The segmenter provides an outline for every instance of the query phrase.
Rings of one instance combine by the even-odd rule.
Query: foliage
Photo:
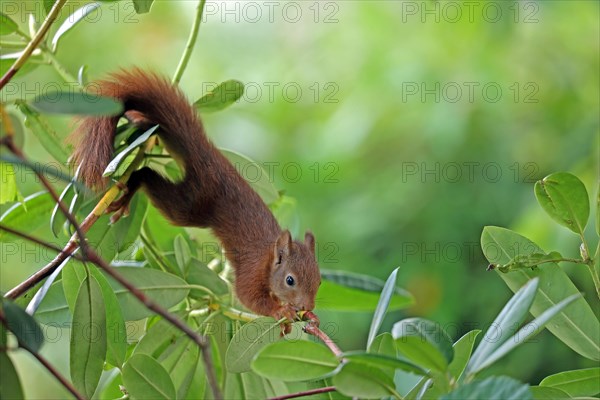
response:
[[[533,387],[503,376],[485,378],[480,374],[547,326],[553,334],[580,355],[598,362],[600,337],[598,319],[559,264],[568,262],[586,265],[600,294],[598,249],[593,257],[584,234],[590,210],[587,191],[581,180],[570,174],[557,172],[536,183],[535,194],[543,209],[557,222],[577,234],[582,242],[581,259],[564,258],[558,251],[546,252],[528,239],[504,228],[486,227],[481,235],[482,249],[492,266],[515,293],[476,347],[479,330],[467,332],[456,341],[438,323],[420,317],[398,320],[390,331],[382,330],[387,313],[413,305],[412,295],[396,286],[399,270],[394,270],[386,282],[359,274],[324,270],[320,297],[327,299],[326,309],[336,312],[361,311],[374,312],[364,350],[344,352],[338,357],[302,333],[303,323],[295,323],[291,336],[280,338],[278,321],[253,316],[239,310],[231,290],[231,272],[213,239],[205,232],[168,226],[144,197],[137,195],[129,217],[111,226],[103,215],[87,235],[93,248],[153,301],[173,311],[197,332],[208,335],[213,346],[212,362],[226,397],[268,397],[333,385],[343,396],[373,398],[383,397],[430,398],[570,398],[597,395],[600,369],[593,368],[555,373]],[[139,303],[128,291],[91,264],[69,259],[55,277],[47,279],[27,308],[33,318],[18,305],[4,299],[0,314],[11,337],[0,324],[2,349],[24,348],[37,352],[43,343],[40,324],[70,324],[70,379],[85,397],[114,395],[122,384],[131,398],[200,398],[209,394],[199,348],[174,327]],[[121,108],[114,101],[100,97],[91,102],[81,93],[56,92],[30,100],[15,101],[16,110],[8,118],[15,122],[15,143],[23,137],[23,124],[58,163],[65,164],[69,153],[52,128],[47,114],[112,114]],[[0,218],[0,223],[19,229],[49,225],[53,234],[63,243],[74,231],[51,197],[44,192],[22,198],[12,165],[36,166],[2,154],[1,202],[16,202]],[[65,78],[73,78],[56,60],[56,54],[68,32],[99,7],[95,4],[76,10],[30,58],[21,73],[26,74],[47,61]],[[122,177],[157,129],[138,133],[123,123],[116,145],[118,152],[104,174],[115,179]],[[194,102],[200,112],[219,111],[235,103],[243,94],[243,83],[228,79]],[[285,224],[297,219],[294,200],[280,193],[269,180],[248,181]],[[86,200],[74,177],[58,175],[68,183],[60,197],[79,220],[89,214],[99,199]],[[22,391],[9,351],[0,353],[0,397],[22,397]],[[144,162],[175,179],[181,174],[176,165],[156,146],[144,156]],[[0,13],[1,35],[25,35],[10,17]],[[222,150],[238,169],[260,165],[234,152]],[[126,329],[142,319],[142,337],[128,337]],[[133,1],[137,13],[149,12],[152,1]],[[402,390],[408,375],[420,377],[410,391]],[[88,80],[83,66],[76,79],[81,86]],[[536,318],[523,325],[529,311]],[[11,235],[3,230],[0,237],[4,240]],[[285,203],[287,214],[277,214]],[[45,2],[48,11],[53,2]]]

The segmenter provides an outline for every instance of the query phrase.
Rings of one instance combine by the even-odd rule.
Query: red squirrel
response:
[[[85,117],[74,134],[76,143],[73,160],[80,167],[79,178],[89,187],[102,190],[109,182],[101,176],[113,156],[113,142],[118,121],[123,116],[140,127],[149,127],[158,124],[157,134],[168,151],[184,170],[184,179],[179,182],[172,182],[148,167],[141,168],[132,174],[121,197],[108,208],[108,212],[116,211],[116,218],[126,211],[130,200],[138,189],[142,189],[161,213],[175,225],[210,228],[219,239],[235,271],[235,287],[238,298],[250,311],[280,319],[284,317],[291,321],[298,319],[297,311],[312,311],[321,278],[315,255],[315,238],[311,232],[306,232],[303,243],[292,239],[289,230],[282,230],[271,212],[259,196],[209,140],[204,131],[201,121],[181,90],[163,77],[137,69],[113,73],[109,79],[97,83],[98,94],[122,101],[125,115]]]

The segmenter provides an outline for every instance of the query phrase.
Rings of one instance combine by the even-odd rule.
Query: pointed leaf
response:
[[[491,365],[516,347],[535,335],[541,331],[551,318],[552,318],[568,305],[581,296],[582,295],[577,294],[569,297],[544,312],[533,321],[522,328],[512,337],[505,342],[492,353],[470,372],[474,373]]]
[[[56,238],[58,238],[59,231],[61,226],[63,226],[67,219],[64,213],[60,209],[57,202],[53,209],[50,220],[51,231]],[[59,200],[65,205],[69,205],[73,200],[76,194],[75,193],[73,182],[69,182],[59,197]]]
[[[471,356],[474,345],[477,337],[481,332],[481,330],[473,330],[463,335],[453,346],[454,350],[454,358],[447,369],[453,377],[457,380],[460,378],[466,367]]]
[[[45,93],[36,97],[30,104],[34,108],[40,113],[98,116],[110,116],[119,115],[123,110],[123,105],[118,101],[112,98],[88,94],[81,92],[63,92],[59,91]]]
[[[131,357],[123,367],[123,382],[132,399],[161,399],[170,400],[176,398],[176,392],[175,387],[170,377],[165,368],[152,358],[144,354],[136,354]]]
[[[2,300],[2,306],[8,329],[15,335],[20,345],[24,345],[33,352],[38,352],[44,343],[44,337],[43,332],[37,322],[20,307],[9,300]]]
[[[241,98],[244,92],[244,84],[236,80],[227,80],[218,85],[217,87],[197,100],[194,104],[199,111],[204,112],[213,112],[223,110],[234,103]]]
[[[367,342],[367,347],[368,349],[376,336],[382,323],[395,288],[396,284],[397,275],[399,268],[395,268],[388,278],[383,289],[372,319]]]
[[[397,322],[393,327],[392,334],[396,341],[396,346],[400,352],[412,361],[421,366],[439,371],[445,371],[448,365],[452,360],[454,355],[451,340],[445,331],[437,324],[431,321],[419,318],[410,318]]]
[[[548,326],[548,330],[576,352],[593,360],[600,360],[600,324],[588,303],[583,299],[578,299],[569,307],[557,315]],[[517,270],[507,273],[498,273],[514,293],[528,281],[535,277],[540,279],[539,290],[530,311],[534,316],[538,316],[547,309],[557,304],[567,296],[580,293],[561,267],[554,263],[548,263],[534,270]],[[486,226],[483,231],[481,238],[482,250],[490,263],[499,264],[505,264],[517,255],[521,254],[544,253],[539,246],[528,239],[510,230],[492,226]]]
[[[94,277],[87,277],[82,283],[77,298],[73,314],[73,323],[71,328],[70,349],[70,364],[71,378],[76,389],[89,398],[95,393],[103,368],[107,348],[106,335],[106,318],[104,302],[100,286]]]
[[[600,393],[600,367],[593,368],[565,371],[551,375],[545,378],[540,382],[540,386],[545,387],[549,387],[559,389],[565,392],[572,397],[594,396]]]
[[[189,284],[206,288],[206,290],[202,290],[195,288],[191,290],[190,297],[197,299],[200,299],[206,295],[206,293],[211,293],[217,295],[217,296],[226,294],[229,292],[229,288],[227,284],[218,274],[196,258],[191,258],[187,279]]]
[[[467,368],[467,373],[474,373],[480,370],[482,366],[491,355],[508,340],[514,327],[520,325],[524,320],[533,302],[539,283],[539,279],[534,278],[523,286],[507,303],[490,326],[472,357]]]
[[[183,235],[176,235],[174,242],[174,247],[175,257],[180,270],[184,276],[190,264],[191,256],[191,252],[190,248]]]
[[[58,29],[55,34],[52,40],[52,51],[55,52],[59,41],[63,36],[66,33],[71,29],[79,22],[94,11],[99,7],[101,3],[93,2],[78,9],[66,19]]]
[[[542,180],[536,182],[535,187],[535,194],[539,203],[549,216],[557,222],[578,234],[582,235],[589,217],[589,199],[587,191],[584,184],[575,176],[569,173],[561,172],[549,175]]]
[[[276,379],[286,381],[300,381],[317,379],[326,375],[334,371],[339,365],[339,361],[325,346],[306,341],[288,342],[284,341],[270,344],[261,350],[251,364],[252,370],[260,375],[270,379]]]
[[[103,177],[110,176],[115,173],[120,165],[125,159],[127,155],[147,141],[150,137],[156,130],[159,126],[157,124],[146,131],[138,137],[130,144],[116,156],[112,159],[104,171],[103,173]]]
[[[567,393],[561,390],[552,387],[532,386],[531,385],[530,390],[534,400],[569,400],[573,398],[567,394]]]

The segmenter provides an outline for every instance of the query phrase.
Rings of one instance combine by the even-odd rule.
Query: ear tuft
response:
[[[304,241],[313,254],[315,253],[315,240],[314,236],[311,231],[306,231]]]
[[[289,230],[286,230],[281,233],[276,242],[274,248],[274,259],[276,264],[280,264],[283,258],[288,257],[290,253],[291,246],[292,240]]]

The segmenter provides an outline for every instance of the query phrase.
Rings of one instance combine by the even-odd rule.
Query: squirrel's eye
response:
[[[289,274],[286,278],[286,282],[288,286],[293,286],[295,283],[294,278],[290,275]]]

